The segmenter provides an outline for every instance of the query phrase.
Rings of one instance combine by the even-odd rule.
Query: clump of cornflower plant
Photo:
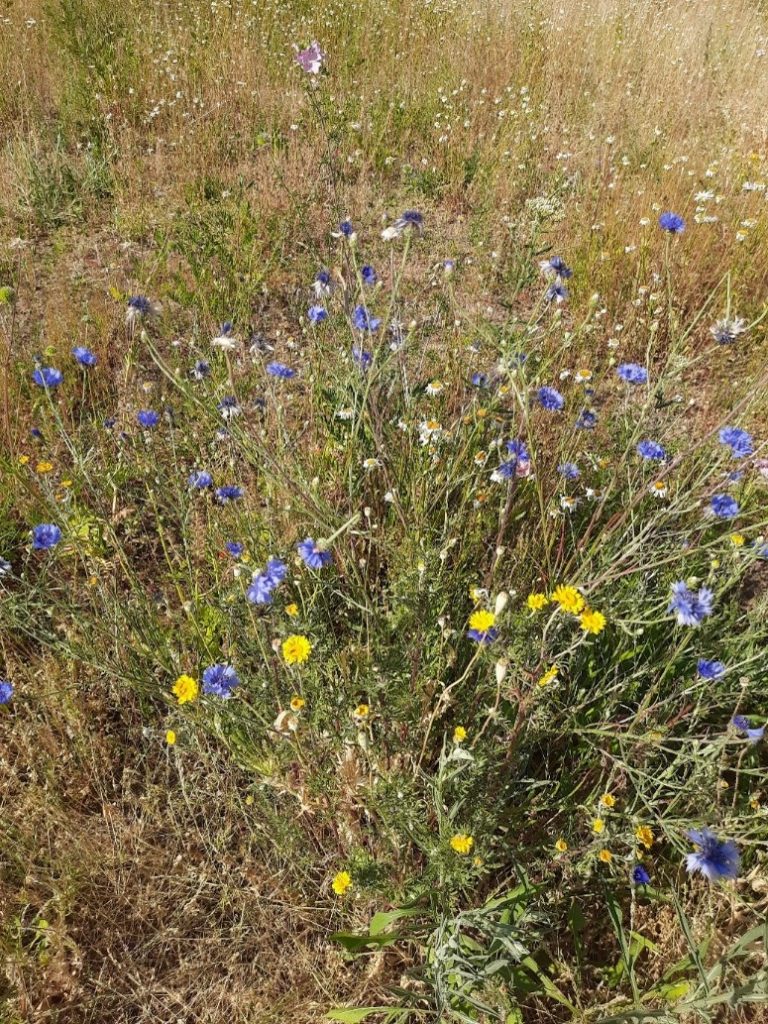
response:
[[[207,668],[203,673],[203,693],[226,699],[231,697],[235,688],[240,684],[240,680],[235,670],[231,665],[224,663],[218,663]]]
[[[695,851],[686,855],[686,866],[689,873],[700,873],[711,882],[737,878],[740,867],[740,856],[736,844],[730,840],[721,840],[708,828],[690,830],[686,835],[697,848]]]
[[[72,349],[71,354],[79,364],[85,367],[92,367],[98,364],[98,358],[91,350],[83,346],[77,346]]]
[[[696,592],[692,591],[684,581],[678,581],[672,584],[672,596],[668,608],[668,612],[675,615],[677,624],[696,627],[700,625],[704,619],[712,614],[714,595],[712,591],[704,585]]]
[[[52,367],[44,367],[40,366],[35,368],[32,375],[32,379],[38,386],[49,389],[55,388],[61,384],[63,380],[63,375],[61,371]]]

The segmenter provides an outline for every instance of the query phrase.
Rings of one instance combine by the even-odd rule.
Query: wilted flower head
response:
[[[734,458],[742,458],[753,454],[754,449],[752,437],[748,432],[740,428],[733,426],[728,426],[721,429],[719,433],[719,439],[721,443],[730,447]]]
[[[98,360],[96,355],[86,347],[81,346],[77,346],[72,349],[72,354],[78,363],[86,367],[91,367],[96,365]]]
[[[661,214],[658,221],[660,228],[665,231],[674,234],[679,234],[683,232],[685,228],[685,221],[681,216],[671,211],[668,211]]]
[[[360,345],[355,345],[352,349],[352,355],[354,362],[358,365],[360,369],[364,371],[368,369],[372,363],[373,357],[371,353],[365,350]]]
[[[322,268],[316,274],[312,286],[315,295],[318,299],[331,294],[332,286],[331,274],[328,269]]]
[[[723,318],[710,327],[710,333],[718,344],[731,344],[747,329],[745,320],[741,318]]]
[[[382,238],[386,241],[399,237],[405,230],[409,228],[419,234],[423,232],[423,216],[419,211],[413,210],[407,210],[390,226],[385,229],[382,233]]]
[[[32,379],[38,386],[46,388],[54,388],[61,384],[63,380],[63,374],[58,370],[52,367],[45,367],[39,366],[33,372]]]
[[[223,418],[227,420],[235,418],[241,414],[242,410],[234,396],[224,396],[217,405],[217,408],[220,412]]]
[[[226,699],[230,698],[234,689],[240,682],[239,677],[233,667],[225,663],[221,663],[208,667],[203,674],[203,693],[216,696]]]
[[[312,75],[317,75],[320,71],[326,56],[325,52],[321,50],[320,45],[315,39],[307,48],[298,51],[295,56],[295,60],[304,71]]]
[[[675,614],[678,625],[699,626],[703,620],[711,614],[714,595],[710,589],[703,586],[696,592],[690,590],[684,581],[678,581],[672,584],[672,596],[667,612]]]
[[[736,879],[740,866],[740,858],[737,846],[732,840],[720,840],[708,827],[700,830],[690,830],[686,835],[698,849],[686,855],[686,866],[689,873],[699,872],[710,881],[716,881],[720,879]]]
[[[585,408],[580,411],[580,412],[575,424],[576,429],[588,430],[593,429],[597,423],[597,414],[592,410]]]
[[[227,321],[221,325],[219,334],[211,340],[212,346],[223,351],[233,351],[237,348],[239,343],[233,332],[233,326],[231,322]]]
[[[206,378],[210,373],[210,364],[204,360],[197,360],[195,363],[190,373],[194,380],[201,380]]]
[[[333,557],[331,553],[319,545],[312,538],[308,537],[297,545],[297,551],[300,556],[307,566],[313,569],[320,569],[331,563]]]
[[[35,526],[32,531],[32,547],[36,550],[48,550],[56,546],[60,541],[62,534],[61,530],[57,525],[44,523]]]
[[[557,467],[558,473],[566,479],[570,480],[574,480],[578,479],[580,475],[580,471],[577,465],[572,462],[566,462],[561,464]]]

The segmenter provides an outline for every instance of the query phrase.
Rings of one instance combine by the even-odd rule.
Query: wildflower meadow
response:
[[[305,2],[301,0],[29,1],[2,12],[2,257],[0,261],[0,758],[0,1021],[212,1024],[284,1021],[640,1024],[768,1020],[768,804],[765,727],[768,722],[768,173],[764,105],[768,79],[768,21],[760,2],[573,0]]]

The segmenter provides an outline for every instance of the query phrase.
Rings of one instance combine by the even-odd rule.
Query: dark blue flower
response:
[[[128,310],[133,312],[134,315],[145,316],[152,312],[152,303],[146,296],[140,295],[129,297],[128,304]]]
[[[354,227],[351,221],[347,219],[341,222],[339,226],[339,233],[344,237],[350,239],[355,233]]]
[[[411,228],[421,233],[423,229],[423,215],[418,210],[406,210],[396,222],[394,226],[401,232],[406,228]]]
[[[313,569],[320,569],[331,563],[332,559],[332,553],[318,545],[312,538],[308,537],[297,545],[297,551],[300,556],[307,566]]]
[[[714,680],[723,676],[726,670],[724,663],[720,661],[701,658],[697,662],[697,671],[700,676],[705,679]]]
[[[711,615],[714,595],[710,589],[703,586],[696,592],[691,591],[683,581],[678,581],[672,584],[672,596],[667,612],[675,614],[678,625],[699,626],[703,619]]]
[[[154,428],[158,425],[160,418],[159,414],[153,410],[140,410],[137,414],[136,418],[140,426],[146,429],[150,429]]]
[[[81,346],[77,346],[72,349],[72,354],[78,363],[84,366],[89,367],[95,366],[99,360],[96,355],[86,347]]]
[[[545,293],[545,301],[550,302],[554,301],[559,304],[566,300],[569,294],[566,286],[559,279],[555,279],[548,287]]]
[[[580,471],[577,465],[572,462],[566,462],[558,465],[558,471],[565,479],[572,480],[578,479],[580,475]]]
[[[711,510],[716,517],[725,519],[735,517],[739,512],[739,507],[738,503],[732,496],[725,494],[717,494],[712,497],[710,504]]]
[[[482,372],[475,372],[471,378],[472,385],[482,389],[488,387],[488,375]]]
[[[267,364],[266,369],[267,373],[272,376],[281,379],[288,379],[293,378],[297,372],[284,364],[275,361]]]
[[[324,321],[329,317],[327,311],[322,305],[311,305],[308,310],[308,317],[310,321],[315,324],[318,324]]]
[[[235,687],[239,685],[240,681],[234,668],[227,664],[218,663],[209,667],[203,672],[203,693],[216,696],[226,699],[230,698]]]
[[[241,498],[243,494],[242,487],[235,485],[225,485],[216,489],[215,493],[217,501],[221,504],[226,504]]]
[[[229,541],[225,543],[225,548],[230,555],[235,558],[239,558],[242,554],[244,550],[244,546],[241,542],[233,541]]]
[[[63,376],[62,372],[52,367],[36,367],[31,378],[38,386],[46,388],[54,388],[61,384],[63,380]]]
[[[491,627],[489,630],[482,631],[472,628],[467,631],[466,636],[470,639],[481,645],[488,645],[494,642],[498,637],[499,633],[498,629]]]
[[[572,268],[568,267],[562,257],[555,256],[540,262],[539,266],[545,276],[551,278],[569,279],[573,274]]]
[[[51,549],[57,545],[61,539],[62,535],[61,529],[56,524],[50,524],[44,523],[35,526],[32,531],[32,547],[36,550],[47,550]]]
[[[361,270],[361,278],[366,285],[371,287],[375,285],[378,279],[374,267],[370,265],[364,265]]]
[[[637,865],[632,869],[631,876],[632,883],[636,885],[648,885],[650,882],[650,876],[646,870],[642,865]]]
[[[720,840],[708,827],[700,830],[690,830],[686,836],[699,848],[686,856],[686,865],[689,873],[699,872],[710,881],[721,879],[735,879],[738,875],[740,864],[739,852],[735,842],[728,840]]]
[[[195,489],[203,489],[210,488],[213,484],[213,477],[209,472],[202,470],[192,472],[188,479],[188,487]]]
[[[530,461],[530,456],[526,445],[521,439],[514,439],[506,442],[505,446],[513,461]]]
[[[371,353],[356,345],[352,349],[352,357],[356,364],[364,371],[368,369],[372,363],[373,357]]]
[[[634,363],[626,363],[618,366],[617,371],[618,376],[623,380],[629,383],[637,385],[646,383],[648,380],[648,373],[645,367]]]
[[[210,375],[210,364],[204,360],[197,360],[190,372],[193,379],[198,380],[204,379]]]
[[[741,732],[745,733],[748,740],[752,743],[756,743],[763,739],[765,731],[765,725],[755,728],[751,726],[747,717],[742,715],[735,715],[732,720],[732,725]]]
[[[731,448],[732,454],[734,458],[742,458],[753,454],[754,448],[752,436],[746,431],[740,428],[733,426],[728,426],[721,429],[719,433],[719,439],[721,443]]]
[[[352,319],[354,327],[359,330],[372,332],[377,330],[381,323],[381,319],[371,316],[364,306],[358,305],[354,310]]]
[[[575,424],[576,429],[581,429],[585,430],[594,429],[597,423],[597,414],[592,410],[586,408],[581,410]]]
[[[661,214],[658,221],[660,228],[665,231],[674,234],[679,234],[683,232],[685,228],[685,221],[681,216],[671,211],[668,211]]]
[[[231,419],[239,416],[242,411],[235,396],[224,396],[216,406],[225,420]]]
[[[545,409],[549,411],[559,411],[563,409],[565,404],[564,398],[556,389],[546,386],[538,388],[537,398],[540,405]]]
[[[32,427],[30,430],[30,434],[33,438],[38,439],[42,439],[43,435],[42,431],[36,427]]]
[[[661,461],[665,460],[667,456],[664,448],[658,442],[651,440],[644,440],[637,444],[637,451],[640,456],[646,460]]]
[[[4,679],[0,679],[0,705],[9,703],[13,696],[14,688],[11,682]]]

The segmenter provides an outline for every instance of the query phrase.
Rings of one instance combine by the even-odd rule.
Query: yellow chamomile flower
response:
[[[559,667],[553,664],[537,681],[537,685],[544,688],[557,679],[559,671]]]
[[[746,539],[743,534],[738,533],[734,533],[730,535],[730,540],[733,546],[738,547],[744,546]]]
[[[605,826],[605,822],[600,818],[595,818],[592,823],[592,829],[593,833],[597,834],[601,834],[604,830]]]
[[[182,705],[197,698],[199,691],[199,687],[197,681],[188,675],[183,674],[178,677],[173,686],[172,690],[177,699],[179,704]]]
[[[290,704],[291,710],[295,712],[301,711],[305,705],[305,699],[295,694],[291,699]]]
[[[530,611],[538,611],[549,605],[549,600],[544,593],[533,592],[528,595],[526,603]]]
[[[170,746],[175,745],[177,738],[175,731],[168,729],[165,735],[165,739],[166,743]]]
[[[286,614],[290,617],[296,617],[299,613],[299,609],[297,603],[291,603],[285,607]]]
[[[559,853],[563,853],[567,851],[568,845],[566,841],[562,838],[558,838],[558,839],[555,843],[555,848]]]
[[[585,602],[583,597],[574,587],[561,585],[556,588],[552,595],[552,600],[556,602],[564,612],[577,615],[585,608]]]
[[[450,842],[451,848],[458,854],[464,856],[470,853],[474,845],[474,841],[473,837],[466,834],[459,833],[451,837]]]
[[[600,801],[600,805],[609,809],[614,807],[616,803],[616,799],[609,793],[606,793],[601,796]]]
[[[462,743],[466,739],[467,735],[466,729],[462,726],[456,726],[454,730],[453,737],[453,741],[458,744]]]
[[[635,835],[639,843],[640,843],[647,849],[651,849],[654,842],[654,835],[652,829],[648,826],[640,825],[635,831]]]
[[[282,644],[282,652],[285,663],[289,665],[305,663],[308,660],[312,647],[308,639],[302,635],[291,635],[284,640]]]
[[[353,714],[354,717],[359,720],[364,720],[368,718],[370,711],[369,704],[361,703],[354,709]]]
[[[480,610],[475,612],[470,616],[469,623],[470,628],[476,630],[480,633],[485,633],[494,626],[496,619],[494,614],[486,610]]]
[[[606,864],[611,862],[613,856],[610,850],[604,848],[599,851],[598,857],[601,862]]]
[[[332,888],[335,894],[339,896],[343,896],[352,884],[352,879],[350,875],[347,871],[341,871],[336,874],[332,882]]]
[[[598,634],[605,628],[607,620],[601,612],[589,609],[585,609],[580,616],[580,624],[583,631],[592,634]]]

